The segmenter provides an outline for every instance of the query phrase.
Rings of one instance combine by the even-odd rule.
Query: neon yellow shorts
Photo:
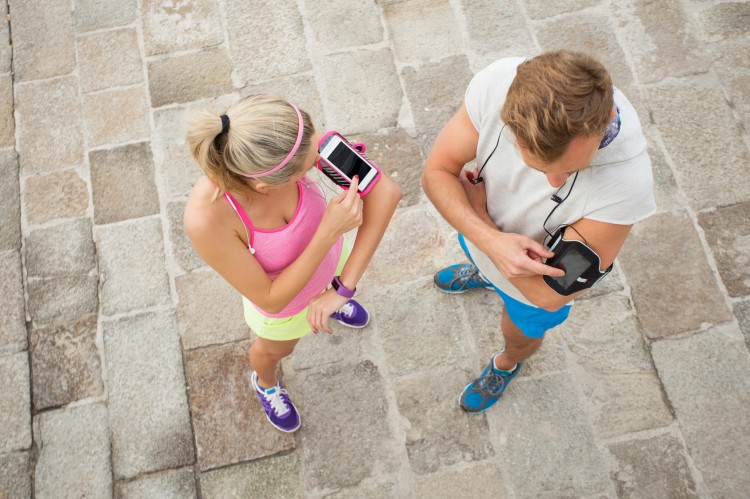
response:
[[[244,317],[248,325],[256,335],[265,339],[279,341],[284,341],[298,339],[303,337],[308,334],[311,330],[306,318],[308,311],[307,307],[293,316],[276,318],[268,317],[264,315],[252,306],[251,302],[243,296],[243,301]],[[351,249],[345,236],[343,244],[341,256],[336,271],[336,275],[340,274],[351,252]]]

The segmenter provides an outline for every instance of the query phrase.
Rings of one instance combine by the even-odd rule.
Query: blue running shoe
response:
[[[459,404],[461,408],[470,413],[479,413],[488,409],[496,403],[503,395],[504,390],[521,369],[523,363],[519,362],[516,368],[511,372],[498,369],[494,366],[494,355],[490,362],[482,372],[480,376],[465,387],[459,398]]]
[[[472,263],[452,265],[441,270],[434,275],[434,282],[437,288],[444,292],[457,294],[465,292],[472,289],[494,289],[491,283],[482,276],[477,267]]]

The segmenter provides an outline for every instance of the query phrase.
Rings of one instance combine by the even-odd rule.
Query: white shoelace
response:
[[[348,317],[352,315],[354,311],[354,307],[351,303],[347,302],[346,304],[342,306],[339,310],[342,314]]]
[[[286,389],[281,388],[277,385],[275,391],[270,394],[264,391],[264,396],[270,404],[276,415],[280,417],[290,411],[289,407],[288,407],[281,396],[283,394],[287,394]]]

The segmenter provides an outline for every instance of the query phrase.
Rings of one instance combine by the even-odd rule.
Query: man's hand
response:
[[[526,236],[518,234],[496,231],[489,237],[489,243],[480,248],[492,261],[507,279],[511,280],[516,278],[537,275],[547,275],[555,277],[564,276],[564,271],[541,263],[542,258],[551,258],[554,254],[543,245]]]

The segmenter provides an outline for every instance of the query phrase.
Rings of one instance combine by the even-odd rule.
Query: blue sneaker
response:
[[[459,398],[459,404],[461,408],[470,413],[479,413],[488,409],[496,403],[503,395],[504,390],[521,369],[523,363],[519,362],[515,369],[511,372],[503,370],[497,369],[494,364],[494,355],[490,362],[482,372],[480,376],[465,387]]]
[[[434,285],[443,292],[456,294],[465,292],[472,289],[494,289],[491,283],[481,274],[476,266],[472,263],[452,265],[441,270],[434,275]]]

